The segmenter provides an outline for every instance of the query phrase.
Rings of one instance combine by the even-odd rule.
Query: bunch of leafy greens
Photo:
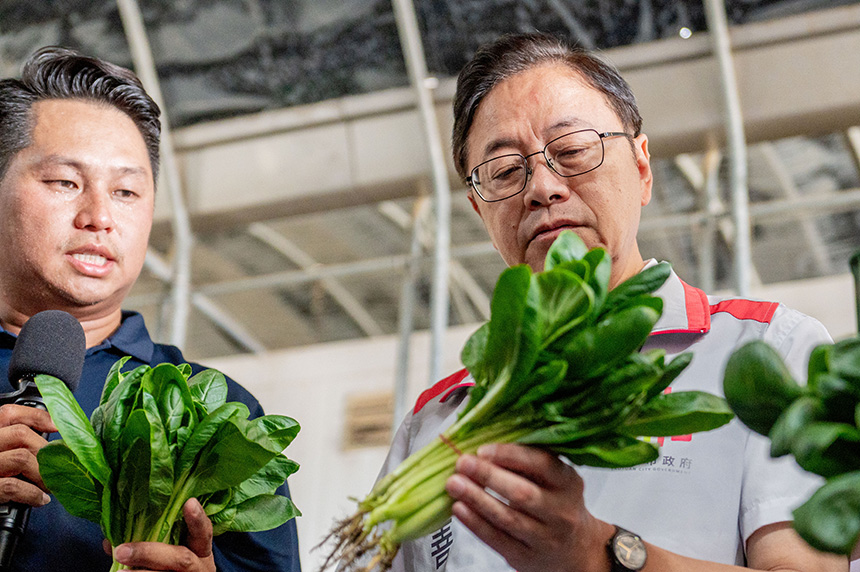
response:
[[[215,535],[228,531],[259,531],[277,527],[300,514],[290,499],[274,492],[299,466],[281,453],[299,432],[298,422],[286,416],[268,415],[249,420],[249,410],[243,403],[227,402],[227,385],[223,374],[210,368],[191,377],[191,366],[165,363],[151,367],[145,364],[127,373],[120,372],[128,357],[123,357],[110,369],[99,404],[89,420],[67,387],[60,379],[45,375],[36,376],[35,381],[62,439],[50,443],[38,452],[39,471],[47,487],[70,513],[99,524],[104,534],[114,547],[125,542],[152,541],[179,544],[182,531],[182,507],[189,498],[198,498],[212,522]],[[125,568],[115,560],[111,571]]]
[[[753,430],[770,438],[772,457],[778,457],[791,454],[803,469],[826,478],[826,482],[802,505],[794,511],[794,529],[812,546],[823,551],[849,555],[860,537],[860,338],[852,338],[833,344],[823,344],[814,349],[809,358],[807,385],[801,387],[788,370],[781,356],[764,341],[753,341],[736,350],[727,364],[723,383],[726,399],[741,421]]]
[[[457,422],[427,446],[408,457],[394,471],[379,481],[352,516],[337,524],[329,536],[335,543],[326,565],[338,560],[349,568],[388,569],[401,543],[433,532],[451,517],[452,500],[443,488],[460,453],[474,453],[482,443],[516,442],[535,446],[560,454],[575,464],[604,467],[628,467],[657,459],[658,447],[636,437],[677,435],[713,429],[727,423],[733,416],[725,401],[715,396],[696,391],[663,393],[692,357],[684,353],[667,362],[663,349],[638,353],[662,312],[662,299],[651,295],[670,275],[667,263],[651,267],[609,291],[611,260],[603,249],[588,250],[575,233],[565,230],[548,251],[544,272],[534,273],[525,265],[508,268],[499,277],[491,304],[491,318],[467,340],[461,358],[475,382]]]

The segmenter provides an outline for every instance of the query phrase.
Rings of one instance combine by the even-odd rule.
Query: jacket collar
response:
[[[672,270],[668,279],[655,293],[664,301],[663,313],[654,328],[651,334],[684,333],[707,333],[710,329],[710,308],[708,298],[703,291],[687,284]],[[646,262],[645,269],[658,264],[654,258]]]

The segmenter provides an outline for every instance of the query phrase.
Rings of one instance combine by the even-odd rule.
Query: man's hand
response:
[[[446,489],[455,501],[452,514],[520,572],[607,572],[610,568],[606,544],[615,531],[613,526],[595,518],[586,510],[583,500],[583,482],[576,470],[553,455],[534,448],[511,444],[481,446],[477,456],[463,455],[457,460],[457,474],[449,478]],[[790,523],[784,522],[762,527],[751,536],[747,544],[748,565],[755,570],[791,572],[848,572],[848,561],[843,557],[814,551],[794,533]],[[720,572],[741,571],[739,567],[693,559],[670,552],[647,543],[648,559],[644,572]],[[494,492],[498,497],[486,492],[485,488]]]
[[[115,549],[114,558],[121,563],[137,570],[188,572],[216,572],[212,549],[213,527],[199,502],[192,498],[187,501],[183,507],[183,514],[188,528],[188,532],[185,546],[176,546],[155,542],[139,542],[122,544]]]
[[[39,472],[36,454],[48,442],[40,435],[57,431],[47,411],[35,408],[11,404],[0,405],[0,503],[12,501],[34,506],[46,505],[50,500]]]
[[[595,518],[585,508],[583,498],[583,481],[574,468],[561,462],[556,456],[534,448],[509,444],[481,446],[477,456],[462,455],[456,465],[457,473],[448,480],[446,489],[455,501],[453,514],[487,544],[502,555],[512,567],[521,572],[537,571],[546,572],[557,570],[591,572],[604,572],[610,568],[605,545],[614,533],[614,527]],[[485,488],[494,491],[503,501],[486,492]]]

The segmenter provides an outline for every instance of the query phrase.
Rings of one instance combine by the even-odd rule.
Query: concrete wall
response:
[[[363,497],[370,489],[386,455],[386,447],[345,450],[343,444],[345,401],[351,396],[387,391],[393,389],[397,340],[390,336],[292,349],[257,356],[247,355],[208,360],[207,364],[220,370],[240,381],[260,399],[268,413],[284,414],[296,418],[302,425],[302,431],[287,451],[288,456],[298,461],[303,466],[289,481],[294,499],[304,514],[298,521],[301,554],[304,570],[317,570],[324,555],[324,550],[314,550],[335,520],[347,516],[355,507],[350,497]],[[837,340],[856,333],[853,278],[847,275],[771,286],[754,292],[755,297],[781,301],[822,321]],[[424,332],[413,335],[409,387],[409,404],[427,385],[429,336]],[[459,359],[460,348],[477,325],[450,329],[446,339],[444,372],[453,372],[460,368]]]

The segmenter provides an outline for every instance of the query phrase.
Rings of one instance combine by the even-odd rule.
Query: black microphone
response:
[[[57,310],[49,310],[35,314],[22,327],[12,353],[9,366],[9,381],[14,391],[3,396],[3,402],[43,409],[47,409],[34,381],[36,375],[45,374],[60,378],[74,393],[80,381],[86,349],[85,335],[81,324],[68,313]],[[13,556],[18,540],[24,534],[29,518],[30,505],[9,502],[0,504],[0,571],[10,570]]]

